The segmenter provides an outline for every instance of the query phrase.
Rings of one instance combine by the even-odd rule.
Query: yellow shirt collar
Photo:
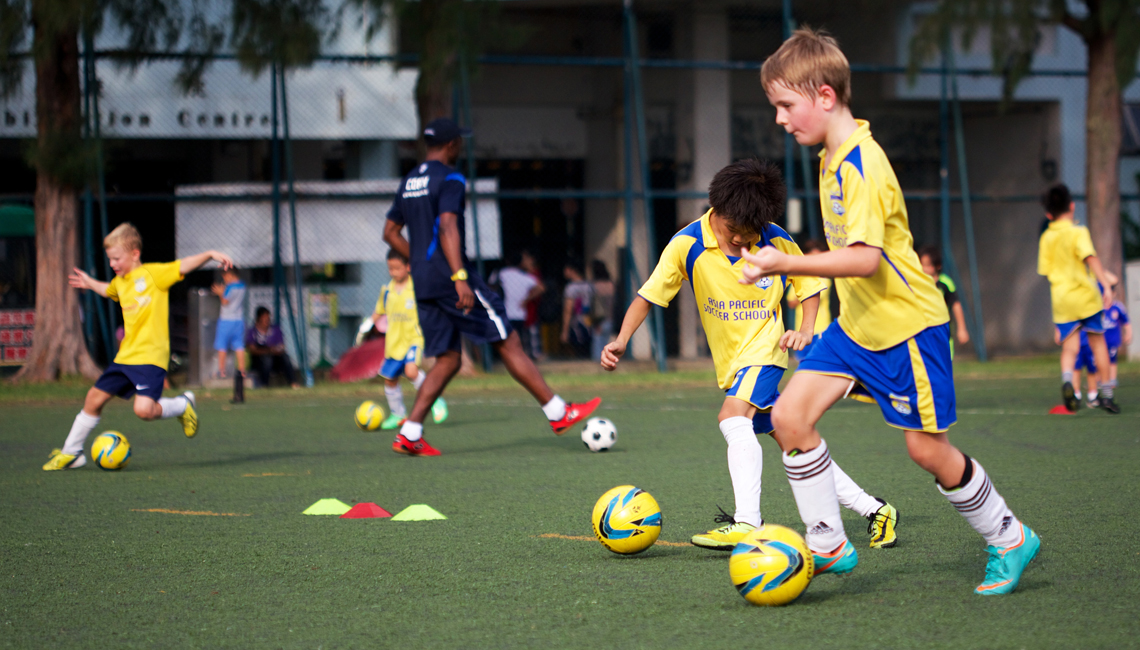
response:
[[[713,249],[720,248],[714,232],[711,227],[710,219],[712,210],[711,208],[700,218],[703,241],[706,249]]]
[[[856,120],[858,127],[831,157],[827,170],[830,173],[834,173],[838,170],[840,165],[850,152],[864,140],[871,138],[871,133],[868,120]],[[827,155],[826,147],[819,153],[819,157],[822,159]]]

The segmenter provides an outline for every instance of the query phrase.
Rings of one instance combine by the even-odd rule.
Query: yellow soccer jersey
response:
[[[167,263],[154,263],[144,264],[125,275],[113,278],[107,288],[107,296],[121,305],[124,321],[124,336],[114,362],[125,365],[154,365],[167,370],[170,358],[169,323],[169,288],[182,279],[179,260]]]
[[[882,350],[901,343],[927,328],[947,323],[950,315],[933,279],[923,272],[913,246],[903,194],[885,153],[873,139],[867,121],[858,120],[858,128],[820,170],[820,196],[826,236],[830,249],[839,249],[854,243],[862,243],[880,250],[880,261],[877,271],[868,278],[837,278],[835,283],[841,306],[839,325],[858,345],[873,351]]]
[[[1095,280],[1085,262],[1088,257],[1097,255],[1088,229],[1073,223],[1072,219],[1054,219],[1040,238],[1039,246],[1038,273],[1047,277],[1050,283],[1053,318],[1055,323],[1068,323],[1090,317],[1103,309],[1103,302]]]
[[[719,247],[709,222],[711,210],[700,219],[691,223],[675,235],[665,249],[655,270],[638,292],[641,297],[654,304],[664,307],[670,303],[686,279],[692,284],[701,318],[714,360],[719,387],[729,389],[738,370],[745,367],[767,365],[787,367],[787,353],[779,349],[779,341],[784,332],[781,300],[789,283],[801,301],[821,292],[825,286],[818,278],[796,277],[765,277],[753,285],[739,284],[745,262],[737,257],[729,258]],[[788,254],[803,254],[785,230],[771,224],[752,248],[753,253],[768,244]]]
[[[814,328],[814,334],[818,335],[822,333],[832,321],[832,317],[830,307],[830,298],[833,282],[831,278],[820,278],[826,287],[820,293],[820,301]],[[803,316],[803,309],[802,306],[795,308],[795,327],[797,331],[802,324]]]
[[[388,324],[385,341],[385,358],[394,359],[403,359],[412,346],[419,346],[422,351],[424,343],[422,331],[419,324],[413,280],[409,276],[402,290],[397,291],[393,281],[384,286],[376,305],[375,313],[386,314]]]

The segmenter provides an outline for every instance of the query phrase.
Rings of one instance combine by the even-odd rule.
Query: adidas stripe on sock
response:
[[[783,462],[796,503],[807,532],[806,541],[811,550],[822,553],[831,552],[845,543],[846,539],[840,514],[831,460],[826,443],[821,439],[820,445],[809,451],[783,455]]]
[[[966,456],[966,462],[972,464],[973,474],[964,485],[950,490],[945,489],[936,483],[939,490],[988,544],[1000,548],[1006,548],[1021,542],[1021,526],[1004,500],[994,487],[983,467],[976,461]]]

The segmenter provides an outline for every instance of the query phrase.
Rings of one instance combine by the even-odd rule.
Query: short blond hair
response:
[[[104,239],[103,243],[105,249],[115,246],[120,246],[126,251],[142,251],[142,239],[138,230],[130,222],[124,222],[112,230]]]
[[[835,92],[838,101],[845,106],[850,105],[850,68],[848,60],[841,50],[835,38],[825,31],[805,27],[795,31],[761,67],[761,83],[766,90],[777,83],[813,100],[819,95],[819,89],[824,85],[830,86]]]

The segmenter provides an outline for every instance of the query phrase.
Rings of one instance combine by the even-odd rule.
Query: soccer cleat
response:
[[[438,424],[446,420],[449,414],[448,407],[446,402],[442,397],[436,399],[431,408],[431,413],[433,421]]]
[[[438,456],[442,453],[431,446],[422,438],[416,441],[411,441],[401,434],[397,434],[392,446],[393,452],[415,456]]]
[[[1087,408],[1094,409],[1100,407],[1100,402],[1099,397],[1090,397],[1085,401]]]
[[[1119,414],[1121,410],[1112,397],[1103,397],[1099,399],[1099,407],[1111,414]]]
[[[867,533],[871,535],[870,548],[888,548],[893,547],[898,543],[896,529],[899,519],[898,511],[891,505],[882,500],[875,498],[883,505],[868,518],[869,522]]]
[[[844,544],[831,553],[821,554],[813,551],[814,567],[815,565],[814,575],[828,573],[840,575],[849,573],[858,565],[858,557],[855,547],[849,540],[845,540]]]
[[[1079,405],[1079,400],[1077,399],[1075,390],[1073,386],[1070,382],[1064,382],[1062,388],[1063,403],[1066,409],[1071,412],[1077,412]]]
[[[572,403],[567,403],[565,413],[562,419],[550,423],[554,432],[558,435],[562,435],[564,433],[577,423],[589,417],[602,401],[600,397],[597,397],[585,403],[580,404]]]
[[[1021,576],[1026,567],[1036,556],[1040,548],[1040,539],[1033,530],[1023,524],[1019,524],[1022,530],[1022,540],[1017,545],[1003,549],[990,545],[986,549],[990,556],[987,562],[985,580],[975,589],[975,593],[981,595],[999,595],[1011,593],[1018,585]]]
[[[693,545],[711,550],[732,551],[739,542],[749,533],[756,529],[754,525],[744,522],[736,522],[733,516],[728,514],[718,506],[720,513],[713,518],[716,523],[724,523],[725,525],[702,534],[694,535],[690,540]]]
[[[50,460],[41,468],[46,471],[50,471],[79,468],[86,464],[86,458],[82,452],[77,455],[64,454],[61,449],[53,449],[50,455]]]
[[[380,428],[383,430],[392,430],[401,427],[406,418],[404,415],[398,415],[394,413],[390,413],[385,420],[381,423]]]
[[[196,414],[195,405],[196,400],[193,392],[187,391],[182,396],[186,398],[187,402],[186,408],[183,414],[177,417],[182,425],[187,438],[193,438],[196,434],[198,430],[198,419]]]

